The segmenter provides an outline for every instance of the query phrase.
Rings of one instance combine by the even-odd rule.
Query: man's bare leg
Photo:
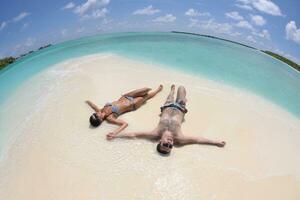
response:
[[[186,96],[186,88],[185,90],[184,86],[179,86],[179,89],[178,87],[177,93],[176,102],[184,106],[185,106],[187,101]]]
[[[127,93],[122,96],[129,96],[134,98],[137,97],[142,97],[148,94],[148,92],[152,89],[150,88],[145,87],[145,88],[138,89]]]
[[[165,104],[172,103],[174,102],[175,86],[173,83],[171,86],[171,90],[166,100]]]
[[[225,141],[219,140],[214,140],[199,136],[188,136],[181,133],[182,136],[179,138],[178,139],[179,144],[182,145],[196,144],[200,144],[213,145],[219,147],[224,147],[226,143]]]

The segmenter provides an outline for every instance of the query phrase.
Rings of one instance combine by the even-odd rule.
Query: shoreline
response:
[[[7,160],[1,165],[0,196],[4,199],[75,199],[100,199],[115,199],[121,196],[125,199],[142,198],[154,199],[169,198],[193,199],[218,197],[224,199],[237,199],[239,195],[248,194],[244,199],[266,199],[255,195],[264,194],[273,199],[279,199],[285,196],[290,199],[299,195],[300,183],[299,159],[295,159],[299,145],[300,120],[280,107],[254,94],[201,77],[183,73],[179,71],[134,60],[111,54],[96,54],[68,60],[49,68],[26,81],[11,97],[15,102],[7,100],[5,104],[7,111],[6,127],[21,134],[8,150]],[[164,85],[164,90],[136,111],[125,114],[120,117],[129,123],[128,131],[149,130],[158,123],[159,106],[163,103],[173,82],[177,87],[181,84],[187,88],[187,106],[189,110],[182,130],[187,134],[195,135],[199,134],[211,138],[218,138],[226,140],[228,145],[223,149],[207,146],[193,145],[175,149],[171,156],[164,158],[155,153],[155,144],[142,140],[118,140],[110,142],[105,140],[105,134],[116,127],[105,123],[99,128],[91,130],[88,126],[88,118],[92,111],[85,105],[84,100],[89,99],[101,106],[107,101],[117,98],[126,91],[146,86],[155,88],[160,84]],[[37,102],[43,102],[38,113],[31,113],[33,120],[24,124],[25,127],[18,127],[10,120],[17,116],[19,120],[26,119],[30,110],[36,108]],[[41,185],[45,186],[36,191],[31,190]],[[128,190],[136,192],[128,194]],[[133,180],[128,185],[128,179]],[[218,184],[212,181],[218,179]]]

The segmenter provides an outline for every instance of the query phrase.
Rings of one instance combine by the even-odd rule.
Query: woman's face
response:
[[[104,120],[105,116],[105,112],[101,111],[100,111],[96,113],[98,117],[102,120]]]

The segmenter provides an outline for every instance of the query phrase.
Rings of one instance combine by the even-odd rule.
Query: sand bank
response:
[[[186,74],[151,64],[127,59],[116,55],[100,54],[73,59],[47,69],[34,77],[21,86],[5,104],[5,119],[2,115],[1,128],[15,136],[1,161],[0,177],[0,199],[13,200],[56,199],[98,199],[252,199],[300,199],[300,160],[298,154],[300,147],[300,120],[273,104],[255,95],[202,78]],[[172,83],[185,85],[187,92],[189,113],[183,126],[183,132],[187,134],[200,135],[212,138],[224,139],[227,143],[224,149],[209,146],[193,145],[174,149],[170,157],[161,157],[156,152],[154,143],[142,140],[125,140],[119,139],[107,142],[104,135],[116,127],[105,123],[97,129],[89,128],[88,119],[92,111],[83,101],[89,99],[101,105],[118,97],[126,91],[146,86],[155,88],[160,84],[164,85],[164,90],[137,111],[120,116],[129,123],[128,131],[139,130],[151,130],[158,122],[159,106],[164,102]]]

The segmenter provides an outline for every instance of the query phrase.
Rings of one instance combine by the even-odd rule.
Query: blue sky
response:
[[[88,35],[125,31],[165,31],[178,30],[213,35],[244,43],[261,49],[273,51],[290,58],[300,64],[300,1],[296,0],[181,0],[58,0],[29,0],[25,1],[17,0],[1,0],[0,13],[0,58],[11,55],[16,56],[39,47],[48,43],[56,43]]]

